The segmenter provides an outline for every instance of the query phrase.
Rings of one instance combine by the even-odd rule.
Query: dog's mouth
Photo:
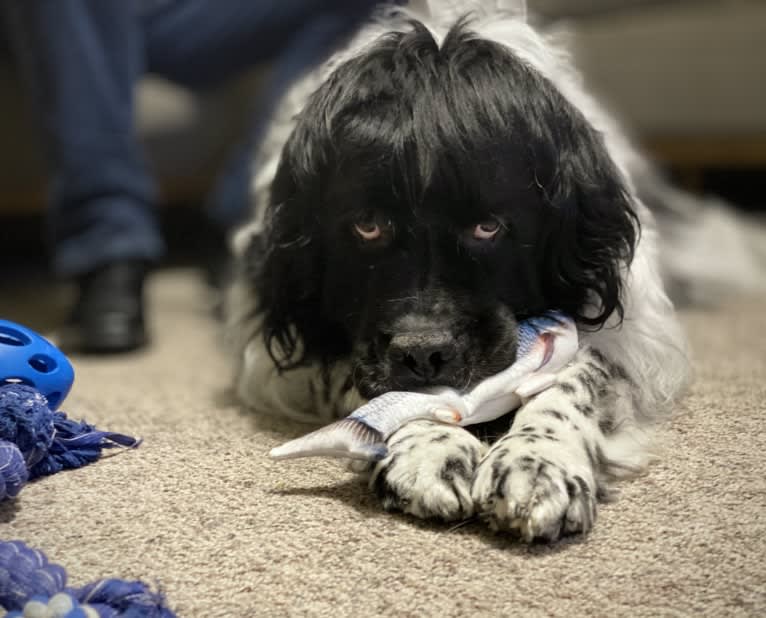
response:
[[[370,399],[391,391],[417,391],[438,387],[449,387],[464,393],[483,380],[503,370],[515,360],[515,338],[494,350],[486,350],[476,345],[455,346],[435,350],[431,347],[404,354],[396,353],[392,354],[373,341],[358,347],[353,360],[353,382],[363,396]]]
[[[421,379],[416,376],[411,379],[391,377],[387,368],[360,362],[354,365],[354,382],[361,395],[368,399],[379,396],[391,391],[420,391],[426,389],[440,387],[450,387],[462,392],[468,390],[481,380],[472,380],[473,372],[468,365],[448,378]]]
[[[440,316],[430,312],[401,312],[391,321],[375,323],[375,331],[368,330],[366,336],[358,337],[352,348],[353,383],[363,396],[372,398],[390,391],[417,391],[437,387],[447,387],[466,392],[483,380],[507,368],[515,360],[517,323],[513,313],[504,303],[495,303],[493,307],[481,311],[459,312],[443,312]]]

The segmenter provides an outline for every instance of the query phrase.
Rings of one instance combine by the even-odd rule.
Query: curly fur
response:
[[[503,437],[488,449],[461,429],[446,431],[436,424],[410,423],[391,438],[389,457],[372,469],[371,483],[386,507],[449,520],[479,513],[495,528],[516,531],[528,539],[587,531],[595,519],[595,498],[606,493],[606,480],[640,469],[647,461],[649,431],[681,392],[688,374],[684,341],[657,270],[657,234],[650,213],[638,197],[630,170],[644,166],[615,123],[584,90],[565,53],[526,22],[522,5],[482,1],[453,3],[442,0],[409,10],[391,9],[360,31],[346,47],[293,87],[280,105],[259,154],[254,184],[257,212],[235,241],[242,268],[229,296],[230,335],[239,358],[237,389],[244,402],[263,410],[322,422],[347,413],[363,399],[386,391],[440,383],[465,388],[513,362],[515,320],[549,308],[559,308],[578,318],[583,350],[556,387],[529,402],[501,429]],[[351,232],[354,223],[370,218],[386,231],[373,243],[363,242]],[[465,232],[485,220],[499,221],[500,230],[490,242],[479,242]]]

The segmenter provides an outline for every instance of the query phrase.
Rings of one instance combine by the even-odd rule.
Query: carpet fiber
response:
[[[601,507],[595,530],[585,539],[571,538],[552,546],[527,546],[472,523],[456,528],[383,513],[363,482],[337,462],[320,460],[272,462],[265,456],[270,448],[307,428],[242,412],[227,393],[228,367],[220,348],[219,332],[207,309],[205,290],[191,272],[181,269],[161,272],[150,285],[154,345],[145,352],[110,358],[73,357],[78,378],[62,409],[106,429],[144,437],[144,444],[78,470],[61,473],[29,484],[14,503],[0,505],[0,538],[24,540],[67,568],[75,586],[105,576],[158,581],[180,618],[302,615],[353,616],[375,615],[428,616],[486,615],[555,616],[753,616],[766,614],[766,433],[763,422],[766,393],[766,313],[758,300],[741,300],[712,311],[684,312],[683,319],[693,346],[697,379],[662,436],[663,456],[643,478],[622,484],[619,500]],[[7,291],[0,296],[0,315],[44,330],[51,309],[40,305],[40,292]]]

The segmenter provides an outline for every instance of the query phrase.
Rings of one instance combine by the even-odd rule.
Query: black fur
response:
[[[350,355],[356,384],[366,396],[433,383],[463,387],[475,383],[507,366],[515,358],[515,320],[555,307],[576,316],[580,323],[600,327],[614,311],[622,316],[620,269],[630,263],[639,227],[622,180],[597,133],[551,83],[501,45],[475,37],[464,22],[454,28],[439,47],[425,27],[414,21],[410,32],[388,34],[362,54],[340,65],[308,101],[285,148],[273,186],[265,236],[255,242],[249,258],[264,320],[266,343],[276,365],[285,370],[309,360],[327,363]],[[496,220],[502,227],[492,240],[478,240],[471,234],[477,224]],[[379,239],[363,242],[352,228],[361,222],[384,230]],[[398,357],[391,347],[403,337],[408,343]],[[424,358],[417,355],[418,345],[427,349]],[[429,366],[425,373],[417,358]]]

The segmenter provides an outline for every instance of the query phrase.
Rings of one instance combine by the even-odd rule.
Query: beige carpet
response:
[[[595,530],[586,540],[572,539],[553,546],[528,546],[485,531],[478,523],[455,529],[382,512],[362,482],[334,461],[309,460],[275,463],[265,457],[269,447],[301,431],[301,427],[255,418],[240,411],[227,395],[227,365],[219,349],[217,328],[207,312],[204,290],[190,271],[164,271],[152,285],[154,346],[145,353],[109,359],[74,358],[78,380],[63,409],[107,429],[143,436],[144,445],[82,469],[45,478],[26,487],[13,507],[0,506],[0,538],[24,540],[67,567],[74,585],[105,576],[158,581],[180,617],[319,616],[675,616],[766,616],[766,312],[761,301],[739,301],[715,312],[695,311],[683,315],[696,353],[697,381],[665,434],[666,455],[644,478],[624,485],[619,501],[602,507]],[[54,311],[38,291],[6,291],[0,298],[0,315],[43,328]]]

